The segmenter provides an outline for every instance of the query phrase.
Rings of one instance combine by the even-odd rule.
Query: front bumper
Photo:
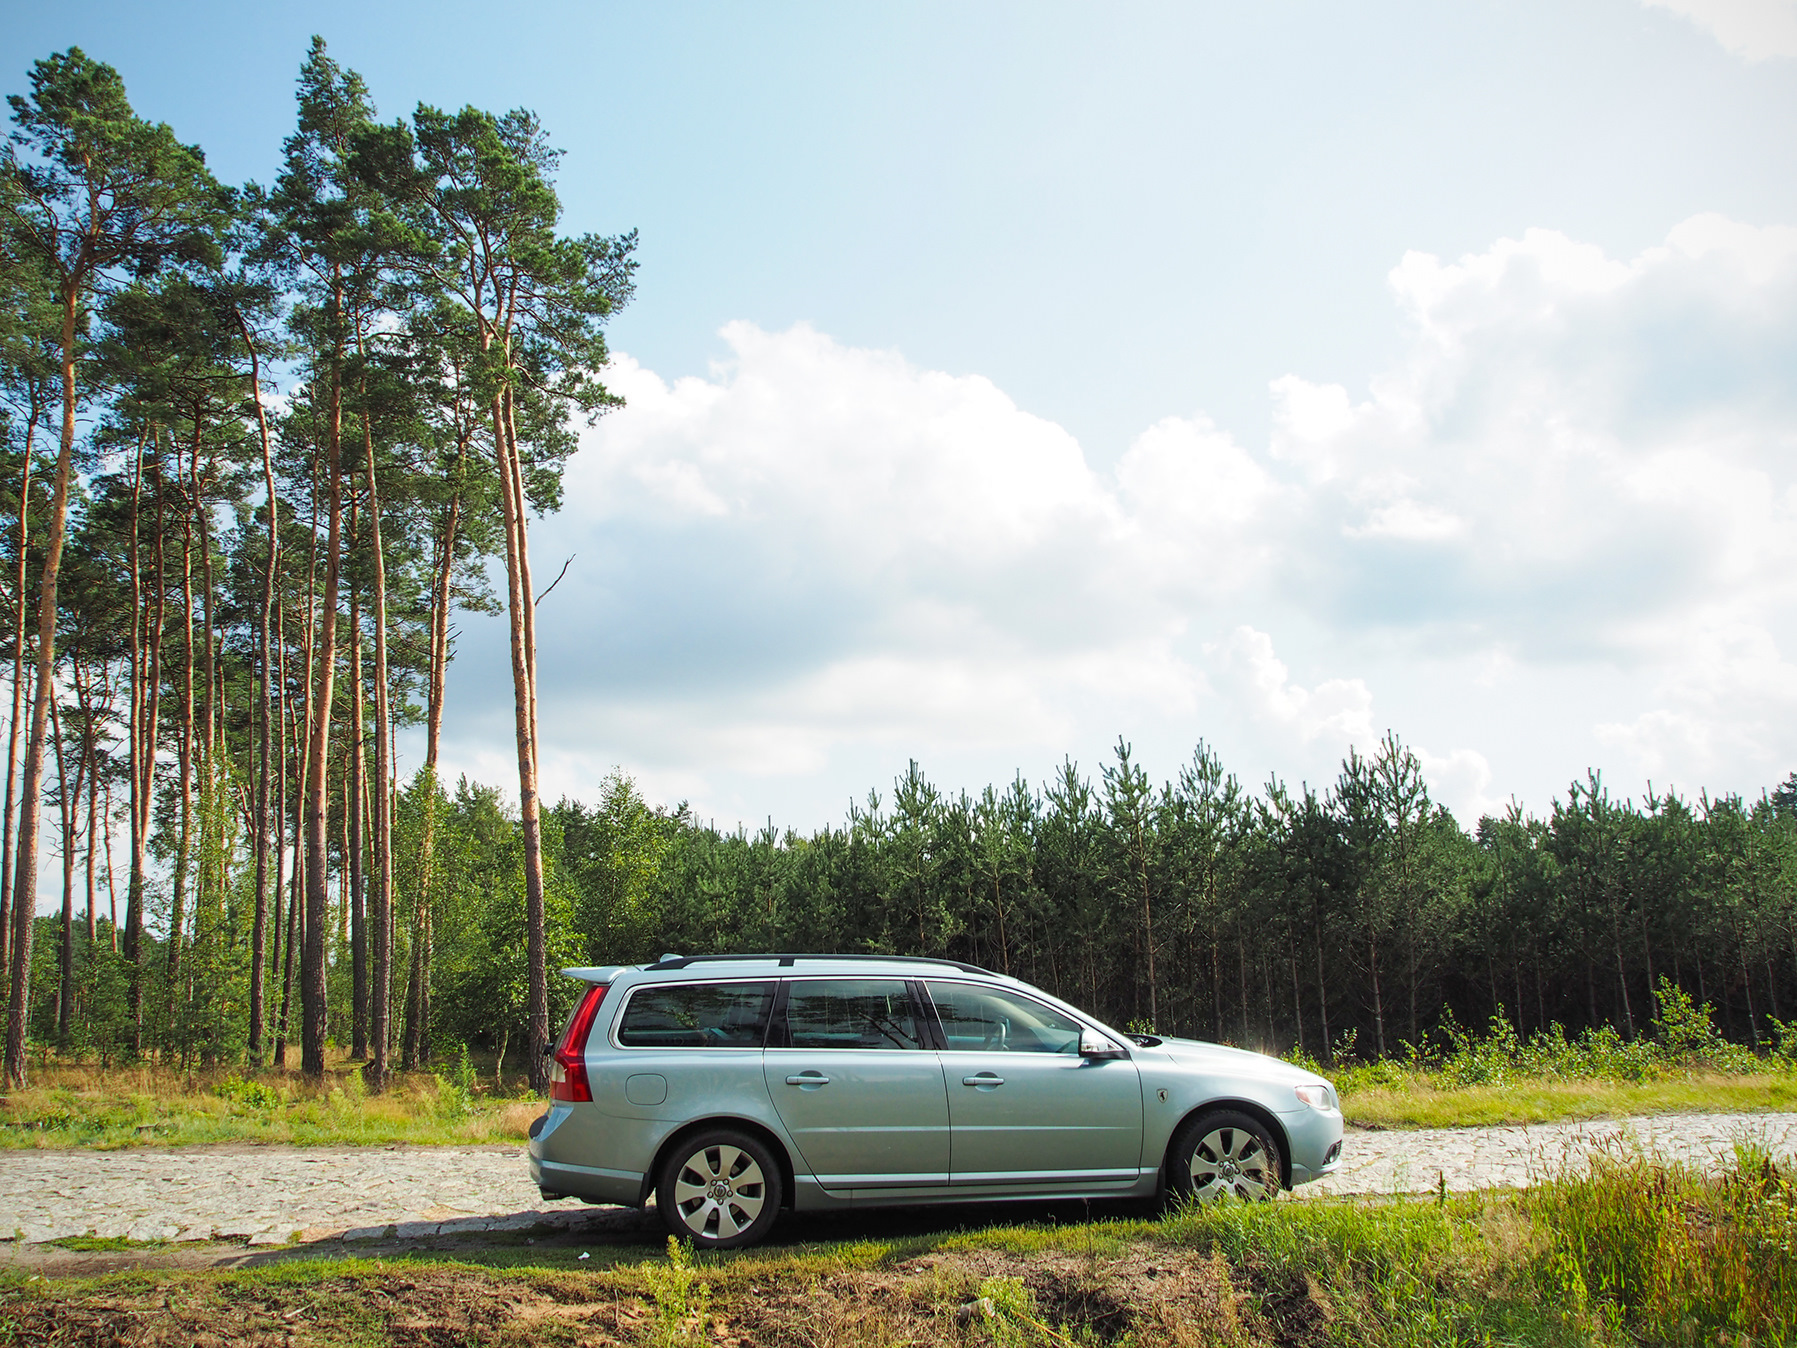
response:
[[[1301,1110],[1280,1115],[1280,1122],[1286,1133],[1290,1153],[1291,1183],[1293,1187],[1319,1179],[1335,1171],[1342,1164],[1343,1120],[1339,1110],[1307,1107]]]

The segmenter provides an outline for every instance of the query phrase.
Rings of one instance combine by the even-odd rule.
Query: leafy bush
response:
[[[246,1079],[233,1073],[213,1087],[216,1095],[251,1112],[262,1113],[272,1112],[280,1107],[283,1102],[281,1092],[264,1082]]]
[[[1778,1042],[1765,1055],[1725,1039],[1715,1027],[1709,1003],[1698,1003],[1668,979],[1660,978],[1650,1035],[1628,1040],[1609,1024],[1586,1029],[1573,1039],[1556,1023],[1523,1039],[1502,1010],[1492,1016],[1483,1036],[1460,1025],[1448,1011],[1439,1034],[1446,1043],[1439,1053],[1429,1044],[1403,1044],[1400,1056],[1360,1061],[1353,1030],[1336,1043],[1333,1065],[1326,1066],[1300,1050],[1287,1060],[1330,1077],[1343,1095],[1381,1089],[1398,1091],[1421,1081],[1442,1088],[1506,1085],[1523,1080],[1597,1080],[1643,1082],[1703,1072],[1744,1075],[1773,1069],[1797,1070],[1797,1025],[1769,1018]]]

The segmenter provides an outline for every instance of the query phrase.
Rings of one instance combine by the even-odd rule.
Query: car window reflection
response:
[[[1038,1002],[1000,990],[980,988],[966,984],[931,981],[928,985],[946,1040],[946,1047],[952,1051],[1078,1053],[1081,1026],[1070,1018]]]

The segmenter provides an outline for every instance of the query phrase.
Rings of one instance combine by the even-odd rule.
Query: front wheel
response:
[[[701,1248],[734,1248],[758,1242],[767,1235],[778,1215],[782,1197],[780,1169],[765,1145],[751,1136],[728,1128],[698,1134],[677,1147],[664,1165],[656,1191],[658,1208],[671,1232]]]
[[[1251,1116],[1240,1112],[1223,1110],[1207,1113],[1188,1123],[1177,1136],[1170,1152],[1169,1181],[1175,1194],[1200,1202],[1241,1201],[1268,1201],[1283,1188],[1280,1149],[1265,1126]]]

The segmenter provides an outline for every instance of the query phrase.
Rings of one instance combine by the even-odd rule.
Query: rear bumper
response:
[[[532,1180],[545,1195],[570,1196],[597,1203],[639,1206],[643,1196],[643,1172],[639,1170],[617,1169],[580,1164],[565,1158],[571,1153],[580,1154],[582,1149],[567,1145],[571,1137],[582,1133],[596,1121],[591,1105],[576,1106],[558,1103],[552,1105],[548,1114],[533,1123],[529,1145],[529,1166]],[[557,1137],[566,1128],[569,1136]]]

